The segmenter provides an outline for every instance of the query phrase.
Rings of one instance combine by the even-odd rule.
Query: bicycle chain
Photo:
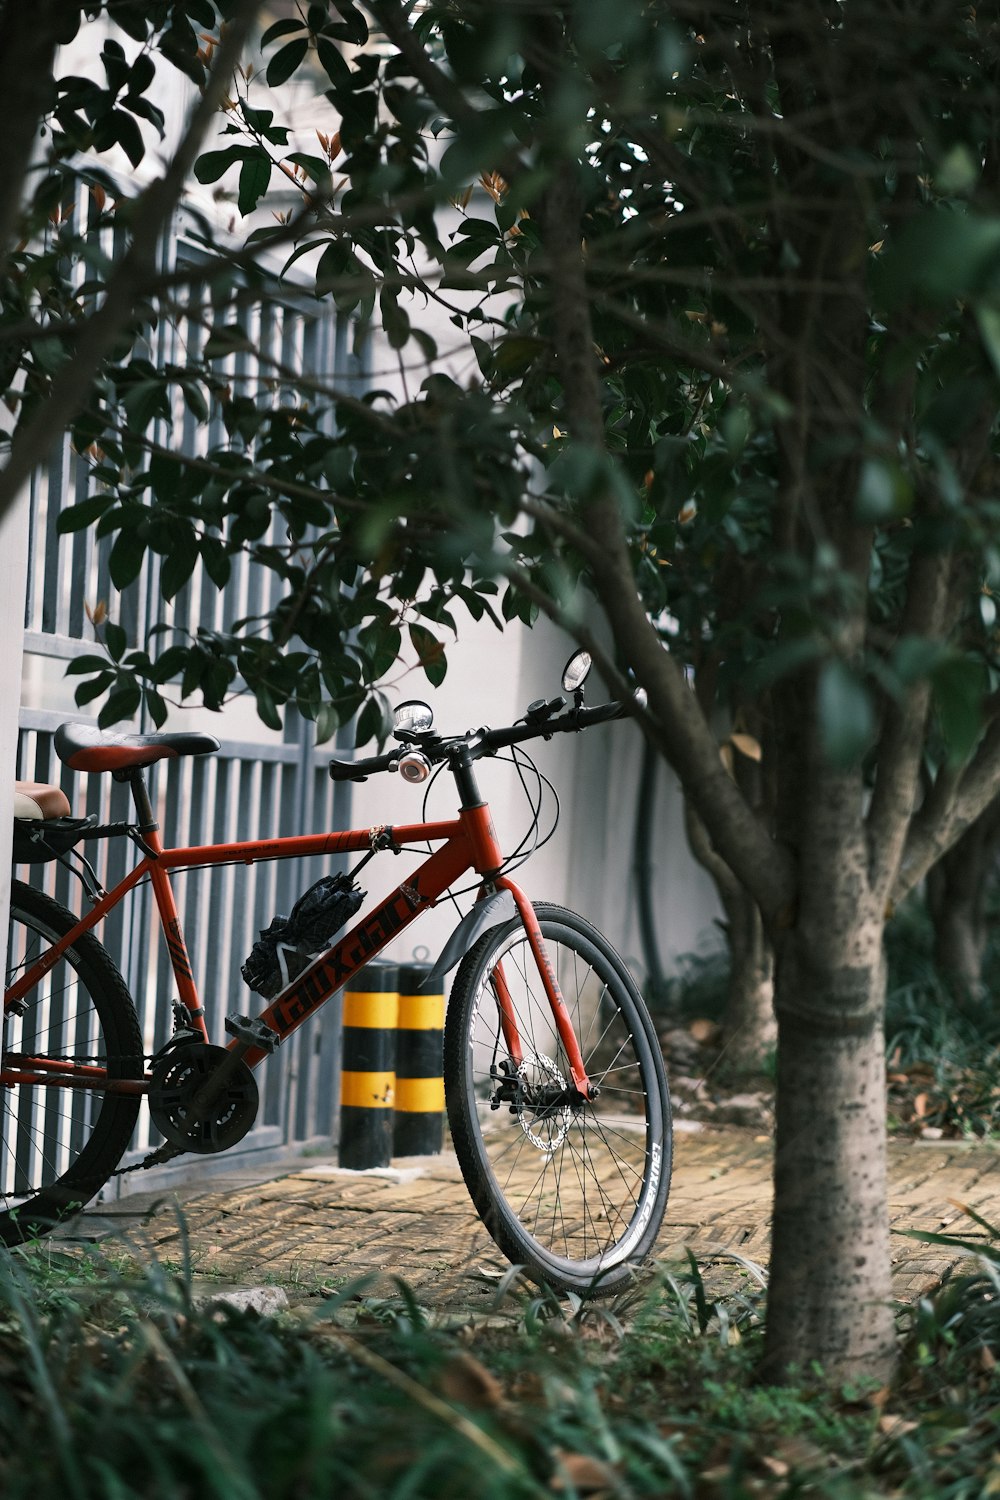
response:
[[[138,1162],[123,1168],[119,1168],[111,1174],[111,1178],[149,1169],[186,1153],[180,1148],[175,1146],[168,1142],[164,1142],[162,1146],[149,1154]]]

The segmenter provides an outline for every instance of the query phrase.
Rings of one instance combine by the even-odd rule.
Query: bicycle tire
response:
[[[575,1105],[539,1106],[538,1087],[562,1088],[569,1078],[568,1064],[519,918],[486,932],[464,957],[451,992],[445,1028],[446,1103],[454,1148],[476,1210],[501,1251],[536,1283],[591,1296],[608,1296],[628,1284],[653,1247],[666,1208],[672,1163],[671,1112],[662,1054],[642,997],[621,958],[593,925],[562,907],[538,903],[534,908],[576,1032],[589,1078],[601,1089],[596,1099]],[[523,1063],[515,1075],[503,1041],[492,976],[499,962],[514,1006],[523,1052]]]
[[[128,1146],[140,1108],[140,1097],[23,1084],[0,1088],[0,1244],[13,1245],[44,1235],[70,1219],[94,1197],[111,1176]],[[79,937],[27,997],[24,1015],[4,1017],[1,1052],[103,1062],[112,1077],[139,1078],[143,1073],[142,1036],[133,1003],[118,967],[91,933]],[[78,922],[78,918],[44,893],[15,880],[12,886],[6,985]]]

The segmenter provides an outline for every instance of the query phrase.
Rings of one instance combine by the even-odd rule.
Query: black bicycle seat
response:
[[[102,730],[93,725],[76,722],[68,722],[59,726],[54,735],[54,747],[61,760],[74,770],[104,772],[146,765],[162,759],[213,753],[219,750],[221,744],[214,736],[193,732],[134,734]]]

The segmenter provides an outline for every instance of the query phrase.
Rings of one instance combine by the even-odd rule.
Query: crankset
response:
[[[227,1150],[245,1137],[256,1119],[260,1095],[252,1072],[242,1059],[226,1048],[200,1041],[185,1039],[183,1044],[164,1051],[153,1064],[150,1083],[149,1105],[152,1122],[170,1144],[182,1150],[203,1154],[212,1154]]]

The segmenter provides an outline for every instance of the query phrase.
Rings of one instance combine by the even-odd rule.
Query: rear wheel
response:
[[[622,1287],[652,1248],[664,1214],[671,1171],[670,1105],[661,1052],[644,1003],[622,960],[592,924],[562,908],[539,904],[535,910],[596,1098],[573,1098],[569,1065],[521,922],[515,919],[486,933],[464,958],[452,990],[445,1028],[445,1074],[448,1111],[454,1146],[477,1211],[504,1254],[537,1281],[562,1289],[604,1296]],[[512,1058],[501,1028],[499,994],[507,993],[522,1050],[519,1063]]]
[[[102,1090],[0,1082],[0,1243],[13,1244],[44,1234],[77,1213],[108,1180],[127,1148],[140,1109],[140,1097],[110,1094]],[[28,1058],[95,1067],[113,1078],[141,1078],[143,1073],[142,1039],[135,1011],[120,972],[97,940],[88,933],[74,943],[26,997],[24,1015],[4,1015],[0,1067]],[[12,887],[6,985],[10,985],[79,920],[48,896],[15,880]]]

